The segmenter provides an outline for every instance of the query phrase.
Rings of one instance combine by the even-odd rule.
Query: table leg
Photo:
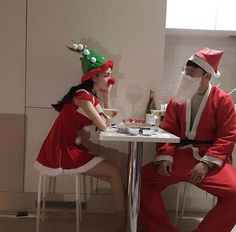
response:
[[[137,226],[139,210],[140,198],[140,171],[142,163],[142,155],[143,143],[141,142],[129,142],[129,147],[130,155],[129,160],[128,181],[128,232],[136,232],[137,230]]]

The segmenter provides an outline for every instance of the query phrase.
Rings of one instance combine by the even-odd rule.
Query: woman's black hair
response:
[[[83,82],[76,86],[71,87],[68,93],[59,101],[55,104],[51,104],[54,109],[59,112],[61,111],[64,105],[70,103],[72,101],[75,94],[77,90],[82,89],[84,89],[88,91],[88,92],[92,92],[93,86],[94,86],[94,82],[93,82],[92,78],[89,79]]]
[[[191,66],[197,68],[199,68],[203,70],[203,72],[204,76],[207,72],[201,67],[192,61],[190,60],[188,60],[186,64],[186,66]]]

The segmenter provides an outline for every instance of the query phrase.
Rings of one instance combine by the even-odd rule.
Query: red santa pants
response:
[[[141,193],[140,216],[141,221],[145,226],[148,232],[176,232],[179,230],[175,226],[170,223],[169,218],[161,197],[160,192],[164,190],[168,186],[183,181],[188,181],[190,171],[199,161],[193,158],[189,150],[181,150],[182,151],[177,153],[174,160],[173,171],[171,177],[166,177],[162,176],[157,173],[157,167],[151,163],[148,164],[142,168],[141,175]],[[230,232],[236,223],[236,169],[230,164],[225,163],[221,168],[214,168],[209,171],[207,175],[201,183],[196,186],[210,193],[218,198],[217,203],[209,212],[194,232]]]

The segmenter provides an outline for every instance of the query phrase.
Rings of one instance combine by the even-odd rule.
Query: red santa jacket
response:
[[[233,101],[229,95],[219,88],[210,85],[203,98],[191,129],[190,128],[191,106],[191,102],[189,99],[187,102],[179,104],[171,100],[168,105],[163,122],[161,124],[161,128],[180,137],[181,141],[188,139],[196,142],[189,146],[193,149],[189,149],[195,158],[199,159],[202,157],[206,157],[211,162],[216,163],[219,167],[227,160],[228,162],[232,162],[232,153],[236,139],[236,113]],[[182,144],[167,144],[157,145],[156,152],[157,150],[157,155],[156,160],[165,160],[165,159],[173,161],[176,152],[180,152],[184,145]]]

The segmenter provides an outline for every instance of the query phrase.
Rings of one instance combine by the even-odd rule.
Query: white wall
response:
[[[119,109],[119,113],[114,120],[119,121],[124,118],[132,116],[144,116],[145,105],[148,100],[149,89],[154,86],[156,87],[161,80],[164,50],[165,1],[152,0],[148,2],[144,1],[123,1],[108,0],[98,1],[88,0],[84,1],[72,0],[35,1],[31,0],[28,3],[28,32],[27,55],[27,71],[26,110],[28,120],[27,133],[27,145],[25,175],[25,191],[29,192],[36,191],[38,173],[32,167],[41,144],[47,133],[56,114],[49,108],[50,104],[58,100],[65,94],[69,87],[78,83],[82,74],[78,55],[69,51],[64,45],[68,41],[72,40],[85,42],[89,46],[95,49],[105,57],[114,59],[115,63],[114,73],[117,83],[112,94],[112,104]],[[153,144],[147,149],[152,158]],[[119,150],[126,154],[126,150],[122,143]],[[114,144],[106,144],[106,146],[114,147]],[[43,125],[38,128],[38,124]]]
[[[0,56],[1,60],[0,65],[0,108],[0,113],[24,114],[25,96],[25,44],[26,22],[26,1],[10,0],[0,0],[0,34],[1,32],[0,41]]]
[[[114,75],[117,81],[112,94],[112,104],[120,110],[115,119],[115,123],[129,116],[144,116],[144,110],[148,99],[149,89],[161,82],[164,51],[165,21],[165,1],[159,0],[142,1],[106,0],[95,1],[91,0],[43,0],[39,1],[33,0],[18,1],[14,0],[3,0],[0,4],[0,28],[1,32],[0,43],[1,48],[0,61],[0,84],[1,121],[7,129],[0,132],[5,139],[3,144],[12,144],[12,139],[18,139],[14,146],[2,146],[0,150],[1,156],[1,162],[4,167],[1,179],[0,193],[1,197],[0,209],[7,210],[26,210],[30,207],[34,207],[34,203],[38,174],[33,168],[33,164],[43,141],[49,130],[56,116],[56,112],[51,109],[50,104],[60,99],[71,86],[79,83],[82,74],[78,55],[69,51],[64,45],[71,40],[81,41],[93,48],[105,57],[114,59],[115,63]],[[103,142],[100,146],[100,152],[105,157],[121,166],[123,174],[124,182],[126,181],[127,143],[115,144]],[[58,182],[62,184],[55,189],[60,193],[74,193],[73,178],[63,178]],[[151,144],[145,147],[145,162],[152,158],[154,146]],[[109,186],[100,181],[98,188],[109,190]],[[96,133],[92,140],[97,151]],[[7,124],[12,125],[10,131]],[[17,204],[20,200],[21,204]]]

